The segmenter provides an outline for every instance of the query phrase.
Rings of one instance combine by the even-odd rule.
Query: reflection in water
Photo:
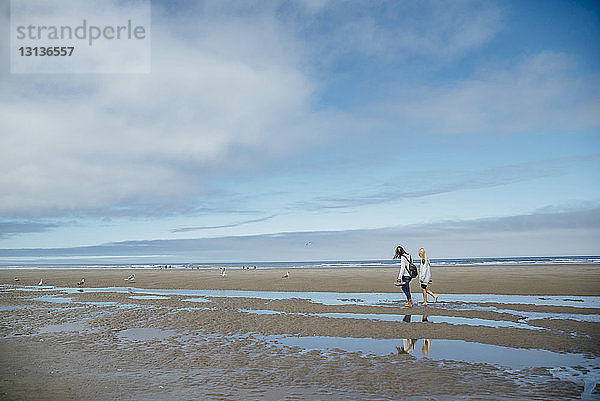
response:
[[[424,355],[428,355],[431,345],[431,339],[425,339],[424,342],[422,349],[423,356]]]
[[[405,315],[402,321],[406,323],[411,323],[412,319],[412,315]],[[429,322],[428,317],[428,315],[422,315],[422,317],[421,321],[424,322]],[[417,316],[419,316],[418,314]]]
[[[396,348],[398,354],[409,354],[413,352],[418,341],[418,339],[402,339],[402,346],[397,346]],[[421,347],[421,352],[424,356],[429,354],[432,342],[431,339],[424,339],[422,349]]]
[[[396,347],[398,354],[408,354],[414,351],[415,345],[417,341],[417,339],[402,339],[403,345],[400,347]]]

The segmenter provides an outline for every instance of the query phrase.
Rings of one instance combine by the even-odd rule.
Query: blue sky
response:
[[[375,2],[309,0],[301,1],[152,1],[152,72],[148,74],[10,74],[8,57],[9,2],[3,2],[4,35],[0,71],[0,230],[0,257],[7,261],[47,256],[51,260],[153,261],[168,262],[382,259],[390,257],[398,243],[414,252],[423,245],[433,257],[563,255],[600,255],[600,6],[597,2],[557,1],[379,1]]]

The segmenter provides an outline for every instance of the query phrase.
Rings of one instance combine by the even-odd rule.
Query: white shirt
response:
[[[409,265],[409,260],[412,261],[412,257],[410,254],[406,253],[400,257],[401,264],[398,279],[401,280],[403,276],[409,276],[410,278],[410,274],[408,269]]]
[[[427,260],[424,264],[422,258],[421,260],[419,272],[419,280],[421,284],[428,284],[431,280],[431,273],[429,260]]]

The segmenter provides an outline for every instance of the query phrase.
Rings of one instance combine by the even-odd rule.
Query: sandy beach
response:
[[[14,278],[18,276],[22,285],[36,285],[42,278],[47,286],[72,287],[85,276],[87,286],[98,287],[125,286],[130,285],[123,279],[134,273],[137,287],[144,288],[217,289],[231,290],[371,292],[384,292],[401,293],[400,289],[393,286],[398,270],[394,268],[293,269],[289,270],[272,269],[254,270],[228,269],[226,278],[220,277],[218,269],[191,270],[187,269],[102,269],[82,269],[0,269],[0,284],[14,284]],[[430,287],[435,291],[446,293],[481,293],[504,294],[545,295],[600,295],[600,265],[544,265],[504,266],[432,267],[433,282]],[[410,290],[420,292],[417,280],[412,280]],[[288,270],[291,276],[284,280],[280,279]]]
[[[412,309],[404,306],[405,297],[393,283],[398,269],[292,269],[284,279],[285,270],[227,270],[227,277],[220,277],[218,269],[198,270],[160,269],[0,269],[0,399],[75,399],[79,400],[112,399],[138,400],[147,399],[437,399],[598,399],[600,395],[600,303],[600,265],[540,265],[506,267],[482,266],[433,268],[432,291],[442,294],[438,303],[424,306],[417,282],[413,282],[413,298],[418,302]],[[135,273],[135,283],[123,280]],[[75,284],[84,277],[85,285],[80,288]],[[45,287],[35,287],[42,278]]]

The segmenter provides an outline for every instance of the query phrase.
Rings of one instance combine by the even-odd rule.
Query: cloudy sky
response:
[[[79,260],[175,262],[378,259],[390,258],[397,243],[414,252],[423,245],[433,257],[572,255],[600,255],[600,5],[595,1],[234,1],[153,1],[151,5],[151,74],[11,74],[9,50],[10,2],[2,0],[0,101],[0,261]]]

